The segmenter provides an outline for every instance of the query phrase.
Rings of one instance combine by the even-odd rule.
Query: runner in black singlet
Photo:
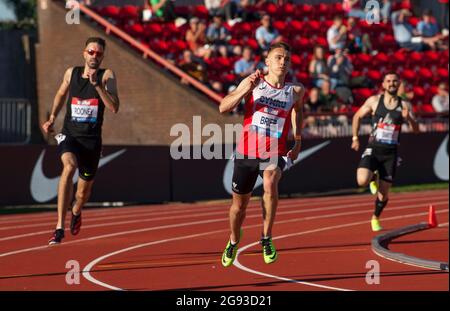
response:
[[[69,68],[65,73],[63,81],[55,97],[49,120],[42,125],[45,133],[52,132],[55,120],[64,103],[64,99],[67,95],[65,119],[62,132],[54,137],[58,143],[58,148],[63,166],[58,192],[58,220],[55,231],[49,241],[50,245],[60,243],[64,237],[64,223],[66,212],[73,200],[73,191],[72,178],[78,167],[79,173],[75,198],[72,209],[72,215],[70,228],[72,235],[77,235],[81,227],[81,209],[89,199],[101,152],[102,144],[102,126],[105,107],[117,114],[119,107],[119,102],[116,79],[112,70],[99,68],[104,57],[105,41],[100,38],[92,37],[87,40],[83,54],[85,62],[84,66]]]
[[[358,185],[364,187],[370,184],[372,193],[377,195],[374,214],[371,221],[372,231],[380,231],[382,228],[379,222],[379,218],[388,201],[388,195],[395,176],[398,159],[397,149],[399,144],[399,138],[403,123],[407,121],[414,131],[418,133],[418,125],[412,113],[411,104],[403,100],[397,95],[400,82],[398,74],[394,72],[388,72],[384,77],[382,86],[384,90],[382,94],[371,96],[356,113],[353,119],[353,128],[352,149],[358,151],[360,146],[358,135],[361,119],[370,114],[372,117],[372,131],[370,135],[368,144],[362,156],[357,172],[357,179]],[[377,177],[373,175],[377,171]],[[375,181],[379,178],[379,182]]]

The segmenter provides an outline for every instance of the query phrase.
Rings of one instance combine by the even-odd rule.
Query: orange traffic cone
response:
[[[431,205],[429,207],[429,213],[428,224],[430,228],[433,228],[437,226],[438,225],[436,216],[434,207],[435,206]]]

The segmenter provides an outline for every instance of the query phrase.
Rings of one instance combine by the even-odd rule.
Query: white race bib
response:
[[[396,144],[398,143],[399,131],[399,126],[382,123],[378,125],[376,132],[376,140],[383,143],[392,144]]]
[[[98,99],[80,99],[73,96],[71,104],[71,109],[72,121],[79,122],[95,123],[97,121],[98,111]]]
[[[259,111],[257,111],[253,114],[252,123],[252,127],[257,128],[258,132],[264,133],[267,135],[273,136],[279,138],[282,136],[283,131],[285,122],[285,118],[279,117]]]

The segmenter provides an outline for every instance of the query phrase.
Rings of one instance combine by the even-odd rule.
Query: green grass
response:
[[[395,193],[404,192],[412,192],[430,190],[440,190],[447,189],[448,191],[449,185],[448,181],[447,183],[443,182],[443,183],[422,184],[414,185],[398,186],[394,186],[391,191],[391,192]]]

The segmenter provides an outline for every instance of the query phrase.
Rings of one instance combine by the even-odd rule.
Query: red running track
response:
[[[281,199],[274,229],[274,241],[279,253],[279,260],[271,265],[264,264],[258,240],[261,232],[262,218],[258,201],[252,201],[248,209],[239,254],[234,266],[227,268],[221,266],[220,257],[229,235],[228,222],[228,203],[201,203],[84,210],[82,232],[74,238],[68,231],[62,245],[46,246],[55,221],[56,213],[0,216],[0,290],[167,290],[189,289],[196,290],[308,291],[313,290],[430,290],[449,291],[449,273],[405,265],[384,259],[372,252],[370,242],[374,234],[370,229],[370,218],[373,211],[374,197],[367,195],[353,195],[336,197]],[[448,190],[393,194],[382,218],[382,225],[388,230],[427,220],[428,206],[434,204],[440,227],[400,238],[391,244],[390,249],[418,257],[448,262],[448,207],[449,197]],[[70,268],[65,265],[69,260],[77,260],[83,272],[79,284],[72,285],[66,284],[66,274]],[[379,284],[366,284],[366,275],[370,268],[365,265],[371,260],[379,261],[381,275]]]

